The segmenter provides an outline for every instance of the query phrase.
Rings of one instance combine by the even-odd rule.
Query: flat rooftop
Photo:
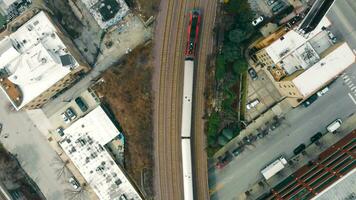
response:
[[[309,96],[328,82],[341,73],[352,64],[355,62],[355,55],[352,50],[347,43],[343,43],[314,65],[294,79],[292,81],[301,94],[305,97]]]
[[[126,176],[124,171],[118,166],[104,147],[105,143],[106,144],[119,135],[119,131],[109,118],[100,105],[92,111],[72,124],[71,126],[64,130],[64,138],[60,143],[60,145],[86,180],[96,193],[100,200],[111,200],[126,197],[126,199],[141,200],[141,197]]]
[[[102,29],[106,29],[114,25],[124,18],[128,13],[129,12],[129,8],[124,0],[80,0],[84,3],[91,14],[94,17],[98,24]]]
[[[272,44],[265,48],[266,51],[271,58],[274,63],[277,63],[301,46],[322,31],[322,27],[329,27],[331,24],[329,20],[325,17],[324,17],[314,31],[310,32],[308,35],[304,36],[299,33],[296,29],[288,32],[277,40],[272,43]]]
[[[0,65],[1,77],[7,79],[17,87],[22,95],[21,100],[23,101],[15,103],[14,101],[14,97],[9,96],[5,89],[2,87],[3,91],[5,91],[13,105],[18,110],[34,99],[70,73],[72,69],[80,65],[71,55],[61,39],[57,34],[57,30],[48,17],[44,12],[40,12],[19,28],[17,31],[0,41]],[[69,58],[70,62],[64,63],[63,60],[64,57]]]
[[[352,171],[342,178],[330,186],[325,190],[313,198],[313,200],[321,200],[342,199],[348,199],[352,200],[356,199],[356,169],[353,169]]]
[[[269,191],[257,198],[261,200],[274,200],[278,199],[282,200],[299,199],[307,200],[311,199],[322,200],[351,200],[355,199],[356,187],[355,188],[356,178],[355,180],[356,172],[355,174],[356,161],[354,155],[354,151],[356,147],[356,130],[353,131],[318,155],[318,157],[310,161],[305,165],[298,169],[292,174],[277,184]]]

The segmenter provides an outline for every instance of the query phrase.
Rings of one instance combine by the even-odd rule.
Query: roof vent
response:
[[[281,41],[285,39],[283,36],[280,38]]]

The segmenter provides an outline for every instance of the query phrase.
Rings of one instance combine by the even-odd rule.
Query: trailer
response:
[[[287,160],[282,156],[280,157],[271,163],[261,170],[262,175],[263,175],[266,180],[270,179],[270,178],[279,172],[284,169],[285,165],[287,164]]]

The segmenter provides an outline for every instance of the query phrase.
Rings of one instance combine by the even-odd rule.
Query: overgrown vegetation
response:
[[[153,195],[153,184],[152,180],[153,166],[153,137],[152,132],[153,130],[151,117],[152,111],[151,75],[152,75],[151,51],[152,45],[144,47],[138,47],[125,58],[121,64],[111,68],[103,74],[104,83],[97,85],[95,89],[109,106],[122,127],[125,137],[125,152],[124,165],[128,173],[140,188],[143,181],[143,190],[149,197]]]
[[[214,95],[209,95],[214,103],[211,103],[212,108],[208,108],[207,132],[208,144],[207,152],[209,157],[213,155],[218,149],[234,137],[240,133],[240,122],[245,112],[246,94],[247,90],[246,81],[246,73],[248,66],[244,56],[244,51],[250,43],[250,39],[254,37],[257,32],[251,24],[253,18],[253,14],[250,8],[247,0],[232,0],[227,3],[223,4],[224,15],[220,16],[222,22],[217,24],[217,29],[223,29],[224,37],[222,46],[216,58],[216,62],[215,69],[210,69],[215,71],[214,81],[215,85],[211,91]]]
[[[151,16],[156,16],[159,10],[159,6],[160,0],[125,0],[125,1],[129,6],[131,9],[140,14],[140,15],[144,20],[148,20]]]

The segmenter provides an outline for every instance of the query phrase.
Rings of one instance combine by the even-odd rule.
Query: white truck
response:
[[[279,172],[283,169],[284,169],[285,165],[287,164],[287,160],[282,156],[280,157],[271,163],[261,170],[262,175],[263,175],[266,180],[270,179],[270,178]]]
[[[327,131],[333,133],[339,128],[340,128],[341,124],[342,124],[342,120],[341,119],[337,119],[331,123],[326,127]]]

